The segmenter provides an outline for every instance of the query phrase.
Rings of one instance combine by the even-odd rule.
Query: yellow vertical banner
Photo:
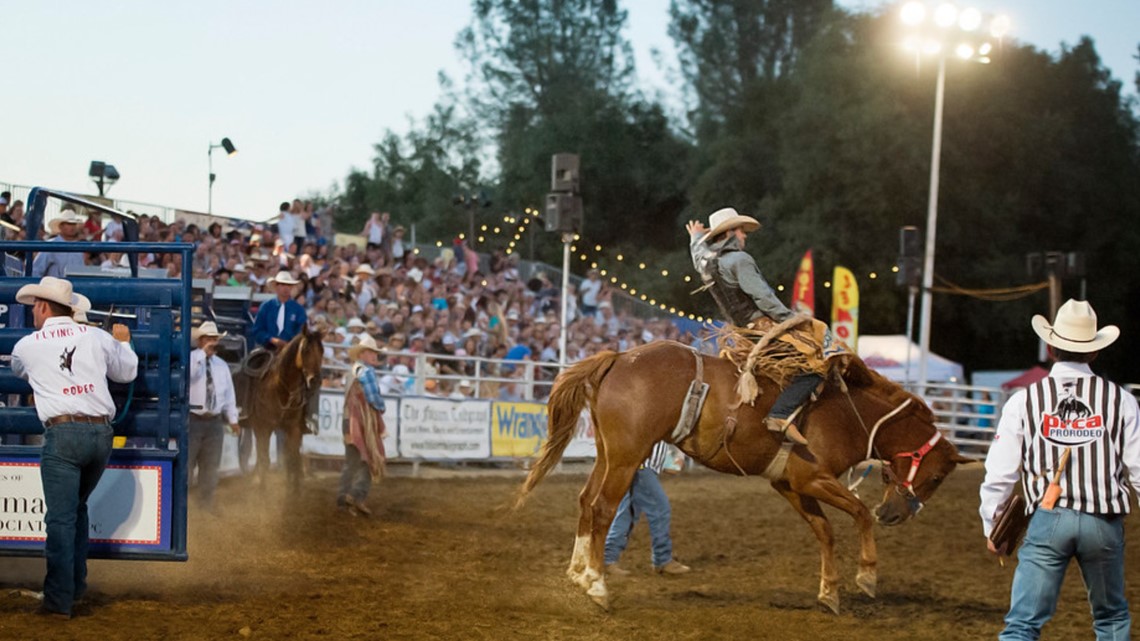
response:
[[[803,313],[814,317],[814,278],[812,253],[809,248],[803,257],[796,275],[791,306],[791,310],[797,313]]]
[[[836,266],[834,271],[833,286],[833,297],[831,313],[831,325],[833,334],[848,345],[852,351],[857,351],[859,304],[859,295],[857,283],[853,273],[845,267]]]

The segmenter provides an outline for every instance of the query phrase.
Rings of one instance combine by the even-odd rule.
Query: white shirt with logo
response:
[[[1022,479],[1029,512],[1033,512],[1056,472],[1065,448],[1071,449],[1070,459],[1060,477],[1061,493],[1057,506],[1093,514],[1112,515],[1129,513],[1128,486],[1140,495],[1140,408],[1135,397],[1125,389],[1093,374],[1087,364],[1062,362],[1054,365],[1048,377],[1011,397],[1005,406],[986,460],[986,476],[980,491],[984,535],[989,536],[997,509],[1013,490],[1018,480]]]
[[[52,317],[47,319],[41,329],[18,340],[12,352],[12,369],[14,374],[30,383],[35,394],[35,405],[38,417],[43,421],[62,415],[77,415],[114,417],[115,407],[109,390],[108,379],[125,384],[136,378],[139,359],[128,344],[116,340],[104,330],[76,323],[69,317]]]
[[[206,357],[205,350],[195,348],[190,355],[190,378],[189,401],[192,413],[203,415],[223,415],[229,424],[237,424],[239,418],[236,403],[236,396],[229,367],[224,360],[215,355],[208,359],[215,390],[213,407],[205,407],[207,394]]]

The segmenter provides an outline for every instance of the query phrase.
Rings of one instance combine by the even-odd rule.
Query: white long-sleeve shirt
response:
[[[115,406],[109,390],[108,379],[125,384],[135,379],[138,368],[138,357],[127,343],[117,341],[105,330],[76,323],[69,317],[52,317],[46,319],[41,329],[20,339],[13,348],[11,364],[14,375],[30,382],[34,392],[37,414],[41,421],[67,414],[114,418]]]
[[[206,407],[207,378],[206,374],[207,360],[203,349],[194,349],[190,355],[190,380],[189,401],[192,413],[200,415],[223,415],[231,426],[238,423],[238,415],[235,392],[229,367],[224,360],[215,355],[208,359],[215,390],[213,407]]]
[[[1029,512],[1034,511],[1054,475],[1065,447],[1071,448],[1071,458],[1061,477],[1062,494],[1056,505],[1093,514],[1123,514],[1129,512],[1128,486],[1140,495],[1140,408],[1135,397],[1126,390],[1093,374],[1087,364],[1064,362],[1054,365],[1048,377],[1028,388],[1015,393],[1006,404],[985,463],[986,475],[980,491],[983,532],[988,538],[993,528],[995,512],[1022,477]]]

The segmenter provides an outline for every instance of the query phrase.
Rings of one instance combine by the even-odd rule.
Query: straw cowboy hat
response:
[[[73,293],[72,304],[73,318],[76,322],[83,323],[88,323],[88,318],[86,312],[90,310],[92,306],[90,300],[86,296],[77,293]]]
[[[44,276],[39,283],[26,285],[19,289],[16,296],[17,302],[27,305],[33,305],[37,299],[41,299],[72,307],[73,303],[73,290],[72,285],[69,281],[49,276]]]
[[[215,322],[211,321],[206,321],[199,326],[192,329],[191,334],[192,339],[195,343],[202,337],[206,337],[221,338],[226,336],[226,332],[219,332]]]
[[[72,209],[66,209],[61,211],[59,216],[55,218],[48,223],[48,229],[51,234],[56,235],[60,234],[60,224],[82,224],[86,220]]]
[[[383,349],[377,344],[374,338],[367,334],[363,334],[359,342],[352,346],[348,350],[348,356],[350,360],[357,360],[363,350],[369,350],[378,353],[382,353]]]
[[[1098,330],[1096,313],[1088,302],[1069,299],[1058,311],[1053,324],[1049,325],[1047,319],[1041,315],[1035,315],[1032,320],[1032,328],[1045,343],[1068,352],[1079,353],[1086,353],[1098,351],[1112,344],[1119,336],[1119,327],[1112,325],[1106,326]]]
[[[749,216],[740,215],[734,208],[722,208],[709,216],[709,230],[706,236],[706,240],[712,240],[722,233],[741,227],[748,233],[758,230],[761,225],[757,220]]]
[[[281,269],[275,276],[270,278],[267,282],[271,284],[301,285],[301,282],[293,278],[290,272]]]
[[[370,264],[365,263],[358,266],[355,271],[356,275],[365,274],[369,276],[369,277],[373,277],[377,274]]]

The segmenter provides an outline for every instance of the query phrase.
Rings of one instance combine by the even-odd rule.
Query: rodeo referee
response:
[[[1006,404],[985,463],[986,475],[980,491],[984,535],[990,537],[997,509],[1009,495],[1020,477],[1023,482],[1030,520],[1012,583],[1010,608],[999,640],[1036,639],[1056,610],[1060,589],[1070,560],[1076,558],[1087,590],[1096,640],[1130,640],[1130,613],[1125,593],[1123,516],[1130,511],[1129,487],[1140,494],[1140,409],[1135,398],[1126,390],[1094,374],[1089,366],[1100,350],[1112,344],[1120,335],[1117,326],[1097,327],[1097,317],[1089,302],[1069,300],[1059,309],[1052,325],[1040,314],[1032,318],[1033,329],[1046,344],[1054,364],[1047,377],[1012,396]],[[992,540],[988,542],[990,552],[998,553]]]
[[[29,382],[34,392],[37,415],[45,426],[40,468],[46,511],[45,517],[46,533],[45,554],[47,570],[43,590],[43,602],[37,613],[70,619],[75,601],[83,596],[86,585],[89,520],[86,501],[99,481],[111,454],[113,433],[110,422],[115,411],[107,380],[128,383],[137,376],[138,358],[129,346],[130,332],[125,325],[115,324],[112,335],[98,328],[78,324],[72,319],[73,307],[77,302],[70,281],[46,276],[39,283],[23,286],[15,297],[19,303],[32,306],[36,331],[19,340],[12,351],[11,366],[15,375]]]

